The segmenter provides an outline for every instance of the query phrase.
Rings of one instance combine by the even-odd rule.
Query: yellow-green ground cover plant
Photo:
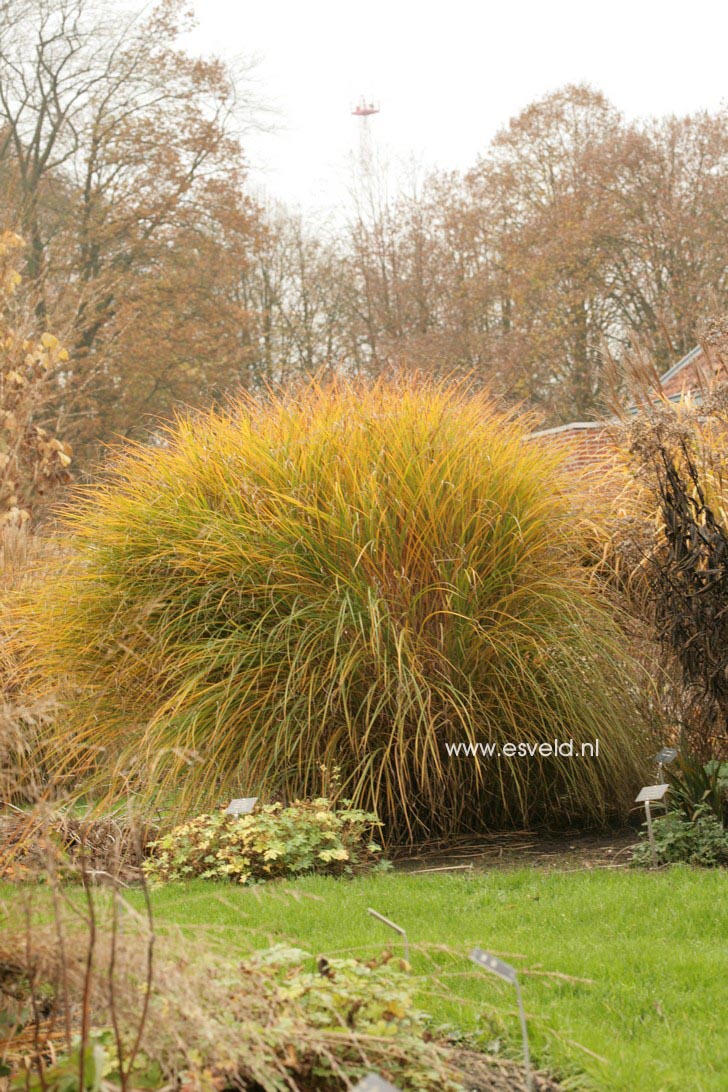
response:
[[[69,551],[17,604],[14,651],[25,663],[31,693],[55,693],[64,707],[45,736],[43,763],[67,787],[171,802],[181,814],[213,810],[226,795],[256,794],[266,799],[304,799],[320,794],[320,766],[341,768],[341,795],[384,820],[385,838],[412,838],[534,822],[596,823],[627,808],[639,777],[646,729],[640,701],[647,682],[635,666],[614,605],[600,590],[584,563],[594,531],[579,479],[564,467],[565,454],[524,441],[532,423],[497,410],[488,395],[414,377],[363,384],[327,381],[258,400],[243,396],[224,411],[184,415],[149,443],[119,450],[101,480],[79,489],[63,516]],[[529,757],[449,757],[445,744],[527,742],[536,752]],[[538,745],[556,739],[599,743],[599,758],[555,758],[539,753]]]
[[[235,816],[220,812],[198,816],[172,829],[150,845],[150,854],[144,862],[144,871],[151,881],[179,881],[193,878],[233,880],[241,884],[317,872],[336,875],[351,874],[377,864],[381,848],[372,838],[373,829],[381,825],[374,814],[343,807],[334,810],[325,797],[284,807],[278,803],[260,807],[250,814]]]

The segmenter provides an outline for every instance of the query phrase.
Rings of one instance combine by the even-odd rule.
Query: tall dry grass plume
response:
[[[318,383],[259,402],[244,396],[225,412],[180,417],[156,446],[131,446],[119,452],[104,481],[81,489],[62,520],[72,541],[71,559],[54,565],[43,586],[31,585],[18,611],[13,652],[33,668],[37,696],[63,691],[66,711],[48,729],[48,758],[53,774],[112,794],[131,789],[187,812],[233,793],[292,798],[317,792],[320,765],[341,768],[345,795],[384,818],[391,839],[540,821],[595,822],[626,807],[637,779],[642,733],[638,675],[611,603],[598,591],[583,563],[593,531],[578,480],[564,469],[564,454],[523,442],[530,424],[497,411],[486,394],[405,378],[368,385]],[[599,759],[449,757],[444,744],[552,740],[600,741]]]
[[[28,692],[26,672],[18,660],[11,637],[11,602],[17,596],[22,596],[33,582],[40,578],[45,566],[51,559],[58,560],[59,551],[53,542],[34,535],[26,523],[6,523],[0,530],[0,812],[41,800],[47,792],[47,781],[39,756],[40,735],[53,717],[56,703],[52,688],[45,687],[43,694]]]

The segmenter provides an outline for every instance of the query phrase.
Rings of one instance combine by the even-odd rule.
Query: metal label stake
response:
[[[651,850],[652,861],[655,868],[658,866],[656,848],[653,829],[651,810],[651,802],[662,802],[669,788],[669,784],[658,784],[660,785],[647,786],[643,787],[636,798],[634,802],[644,802],[648,834]]]
[[[672,763],[677,758],[678,750],[673,747],[664,747],[654,756],[654,760],[657,764],[658,776],[658,782],[662,782],[664,778],[664,767]]]
[[[409,953],[409,946],[407,934],[405,930],[392,921],[369,907],[366,912],[399,934],[403,938],[404,944],[405,958],[408,964],[410,962]]]
[[[487,970],[513,985],[515,987],[520,1019],[523,1041],[524,1061],[528,1091],[533,1092],[533,1084],[530,1061],[530,1054],[526,1019],[518,977],[516,969],[494,955],[476,946],[469,954],[469,958],[481,968]]]
[[[368,1074],[354,1087],[353,1092],[400,1092],[400,1090],[387,1081],[376,1074]]]
[[[233,799],[225,810],[225,814],[235,816],[243,815],[251,813],[259,798],[247,798]]]

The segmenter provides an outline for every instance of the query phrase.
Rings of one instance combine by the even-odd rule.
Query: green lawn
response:
[[[654,874],[601,869],[564,873],[529,870],[425,875],[382,874],[345,882],[313,876],[295,883],[301,901],[285,894],[287,884],[249,890],[199,881],[155,890],[153,900],[157,923],[176,923],[195,932],[222,932],[234,942],[257,947],[286,940],[317,954],[353,949],[375,953],[394,935],[365,913],[370,906],[406,927],[411,943],[445,944],[465,953],[476,943],[499,953],[522,969],[556,971],[594,981],[590,985],[541,976],[523,976],[523,990],[536,1060],[568,1074],[583,1073],[587,1087],[627,1092],[673,1090],[700,1092],[728,1087],[728,920],[725,873],[675,869]],[[441,954],[434,957],[448,972],[443,982],[463,1000],[448,999],[438,987],[421,1001],[435,1021],[475,1030],[483,1006],[503,1012],[511,1048],[518,1043],[511,988],[482,972],[459,977],[473,966]],[[414,952],[412,962],[418,973],[432,966],[425,952]],[[488,1025],[487,1038],[493,1037],[497,1023]]]
[[[512,988],[473,967],[464,956],[475,943],[496,952],[523,970],[555,972],[593,980],[589,983],[523,973],[522,982],[535,1062],[575,1081],[570,1087],[633,1092],[704,1092],[728,1088],[728,911],[725,872],[677,868],[656,873],[599,869],[564,872],[530,869],[412,875],[388,872],[347,881],[312,876],[291,884],[270,884],[251,889],[200,881],[154,889],[152,899],[158,931],[177,925],[199,944],[208,936],[222,938],[233,960],[241,950],[283,942],[329,956],[349,951],[372,954],[400,941],[365,912],[370,906],[406,927],[413,948],[412,963],[421,981],[420,1002],[437,1025],[447,1024],[478,1035],[483,1044],[501,1037],[505,1051],[518,1052],[519,1036]],[[2,884],[0,898],[10,904],[17,889]],[[140,891],[125,892],[132,903],[141,904]],[[425,975],[439,967],[439,984]],[[446,945],[458,956],[434,949]]]

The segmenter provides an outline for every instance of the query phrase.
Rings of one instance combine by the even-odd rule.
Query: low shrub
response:
[[[658,865],[685,863],[708,867],[728,865],[728,832],[712,813],[706,810],[691,821],[680,812],[672,811],[653,820],[653,828],[657,861]],[[648,866],[652,864],[652,853],[645,829],[640,835],[640,841],[633,849],[632,863],[636,866]]]
[[[346,807],[334,808],[326,798],[294,803],[286,808],[278,803],[259,807],[252,813],[235,817],[222,813],[202,815],[175,828],[149,847],[151,855],[142,866],[151,881],[179,881],[194,878],[234,880],[242,884],[315,872],[338,875],[367,869],[377,861],[380,848],[372,839],[373,829],[382,826],[375,815]]]

